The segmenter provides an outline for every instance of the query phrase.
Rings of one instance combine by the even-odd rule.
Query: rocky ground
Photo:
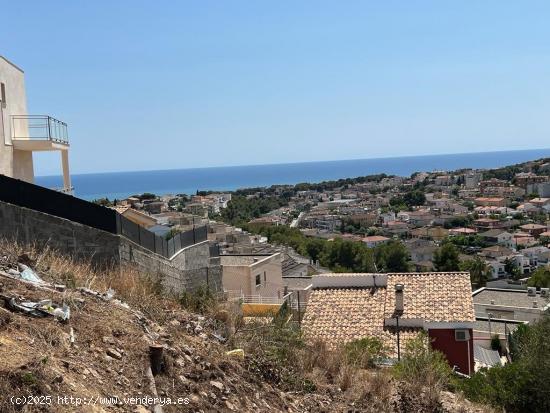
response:
[[[138,311],[116,299],[110,292],[99,294],[90,290],[34,283],[13,278],[21,268],[18,262],[32,267],[34,261],[27,256],[15,257],[0,253],[0,412],[133,412],[162,411],[143,396],[157,397],[164,402],[180,403],[161,407],[163,412],[284,412],[423,411],[422,398],[403,397],[395,384],[388,383],[387,399],[383,404],[365,397],[360,404],[350,402],[343,392],[331,387],[309,393],[283,391],[277,382],[276,366],[272,375],[262,370],[267,367],[246,355],[227,355],[228,347],[223,342],[221,324],[214,319],[190,313],[177,306],[165,306],[163,323],[155,323]],[[435,412],[486,412],[450,393],[444,393]],[[50,300],[53,304],[39,316],[18,311],[12,304]],[[148,373],[151,346],[162,347],[161,372],[152,378]],[[56,304],[70,306],[70,318],[65,320],[49,314]],[[38,273],[47,282],[50,275]]]

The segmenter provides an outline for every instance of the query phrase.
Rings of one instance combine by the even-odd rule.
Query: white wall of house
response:
[[[12,177],[28,180],[33,177],[32,166],[32,154],[24,154],[19,151],[14,153],[11,140],[12,134],[12,124],[11,120],[13,115],[27,115],[27,109],[24,76],[24,72],[6,59],[0,56],[0,83],[4,84],[5,94],[5,102],[0,103],[0,173]],[[22,162],[15,171],[13,167],[14,163],[14,159]],[[19,125],[19,128],[25,129],[26,125]]]
[[[238,291],[247,296],[259,295],[263,297],[271,297],[282,298],[284,290],[282,275],[282,258],[280,252],[267,257],[258,257],[256,262],[249,263],[245,262],[231,262],[230,257],[221,255],[222,273],[222,281],[224,290],[229,291]]]

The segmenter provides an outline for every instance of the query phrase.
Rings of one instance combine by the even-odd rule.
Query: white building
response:
[[[61,163],[63,175],[63,192],[72,192],[69,170],[69,161],[68,156],[69,146],[66,124],[47,115],[29,115],[27,111],[24,72],[18,67],[0,55],[0,174],[28,182],[34,183],[33,151],[59,151],[61,156]]]

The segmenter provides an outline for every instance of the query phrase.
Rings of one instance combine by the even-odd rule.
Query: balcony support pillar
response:
[[[69,191],[71,190],[71,180],[70,176],[69,165],[68,150],[61,150],[61,158],[62,164],[63,180],[64,190]]]

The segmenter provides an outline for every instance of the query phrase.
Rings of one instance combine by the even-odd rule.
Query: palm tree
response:
[[[480,257],[476,257],[470,263],[469,267],[471,278],[472,285],[478,288],[484,287],[489,279],[491,274],[491,269]]]

